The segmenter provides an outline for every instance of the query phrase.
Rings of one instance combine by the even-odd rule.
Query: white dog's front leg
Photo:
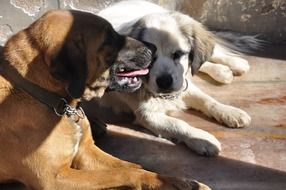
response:
[[[201,111],[207,115],[207,116],[215,118],[217,121],[226,124],[227,127],[235,128],[239,128],[249,126],[251,121],[251,119],[249,115],[244,111],[238,108],[223,104],[217,101],[213,98],[203,92],[197,87],[189,81],[189,85],[188,90],[184,92],[184,96],[182,98],[185,103],[188,107],[189,108],[193,108],[197,110]]]
[[[137,113],[138,122],[146,128],[153,132],[155,134],[162,137],[169,139],[173,139],[183,142],[189,147],[196,152],[201,155],[209,156],[213,156],[218,155],[221,149],[220,143],[214,136],[207,132],[200,129],[194,128],[184,121],[167,115],[165,113],[157,112],[151,112],[146,110],[142,115]]]

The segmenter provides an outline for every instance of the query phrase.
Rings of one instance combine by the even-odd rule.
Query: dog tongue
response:
[[[144,69],[140,70],[136,70],[132,71],[121,72],[116,74],[117,76],[126,77],[133,77],[137,76],[146,75],[149,73],[149,69]]]

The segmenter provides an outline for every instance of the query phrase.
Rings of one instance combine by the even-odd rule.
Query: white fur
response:
[[[193,150],[202,155],[210,156],[217,155],[221,150],[221,146],[218,140],[214,136],[207,132],[193,127],[188,123],[182,120],[168,115],[172,111],[185,110],[191,108],[198,110],[210,117],[215,118],[218,122],[226,124],[229,127],[235,128],[249,126],[251,119],[247,113],[237,108],[220,103],[203,92],[188,80],[188,87],[176,100],[168,100],[160,98],[149,97],[143,89],[131,94],[113,92],[105,94],[100,101],[101,105],[115,108],[119,112],[132,112],[136,117],[136,123],[141,125],[148,129],[157,135],[169,139],[174,139],[185,143]],[[128,107],[131,110],[127,110]]]
[[[229,67],[231,71],[232,71],[234,75],[241,75],[249,71],[250,67],[247,60],[244,59],[236,55],[232,54],[219,45],[217,44],[214,49],[213,56],[212,54],[211,61],[212,61],[216,63],[219,63]]]
[[[133,0],[131,1],[122,1],[118,3],[114,6],[109,7],[106,9],[104,9],[98,13],[98,15],[112,22],[112,24],[116,31],[120,31],[120,33],[127,33],[126,29],[128,29],[139,19],[147,14],[158,13],[166,12],[167,10],[159,6],[149,2],[138,0]],[[116,14],[119,13],[121,14]]]
[[[203,72],[207,74],[217,81],[224,84],[228,84],[232,82],[233,80],[233,74],[230,68],[227,66],[221,64],[217,64],[207,61],[201,66],[200,71]]]
[[[79,147],[80,141],[82,137],[82,127],[73,120],[75,119],[70,118],[69,120],[71,124],[71,125],[74,129],[74,139],[75,143],[74,141],[73,153],[73,157],[77,154]]]
[[[193,48],[200,48],[194,46],[193,39],[188,35],[188,39],[183,32],[181,32],[176,19],[166,10],[148,2],[142,1],[125,1],[117,4],[100,12],[99,15],[104,17],[112,23],[121,34],[128,34],[134,31],[135,23],[140,19],[146,26],[144,33],[143,39],[157,46],[157,59],[150,71],[149,78],[149,82],[136,92],[127,94],[115,92],[106,93],[99,102],[103,106],[112,106],[116,111],[132,112],[136,117],[136,122],[153,132],[155,134],[170,139],[175,139],[183,142],[193,150],[202,155],[212,156],[217,154],[221,151],[221,146],[219,142],[214,136],[207,132],[193,127],[188,123],[180,119],[170,116],[170,111],[185,110],[191,108],[198,110],[224,124],[229,127],[244,127],[249,125],[251,120],[247,113],[237,108],[220,103],[197,88],[187,76],[188,56],[183,56],[177,60],[173,60],[170,56],[177,50],[189,51]],[[207,62],[201,67],[201,71],[207,73],[220,82],[225,83],[230,83],[233,78],[233,71],[237,74],[245,72],[249,69],[247,62],[239,57],[234,57],[217,43],[211,60],[221,63],[223,65]],[[169,71],[174,74],[180,67],[184,69],[183,75],[185,82],[180,91],[174,92],[177,96],[173,99],[165,99],[159,94],[156,95],[157,89],[154,77],[165,71]],[[192,20],[191,18],[184,15],[180,20]],[[186,27],[197,27],[196,23]],[[129,12],[132,8],[134,15]]]

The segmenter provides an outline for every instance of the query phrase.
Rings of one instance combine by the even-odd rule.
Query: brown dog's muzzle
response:
[[[142,76],[148,75],[149,71],[148,68],[152,61],[154,55],[156,51],[156,47],[152,44],[145,42],[141,42],[129,37],[126,37],[126,41],[124,47],[119,51],[117,59],[111,71],[111,76],[113,76],[109,87],[110,90],[114,90],[128,92],[133,92],[140,88],[142,83]]]

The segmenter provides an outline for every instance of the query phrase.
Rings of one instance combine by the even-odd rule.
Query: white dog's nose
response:
[[[172,75],[168,74],[164,74],[162,75],[157,78],[156,77],[156,82],[159,89],[163,91],[167,91],[172,90],[173,83],[173,79]]]

